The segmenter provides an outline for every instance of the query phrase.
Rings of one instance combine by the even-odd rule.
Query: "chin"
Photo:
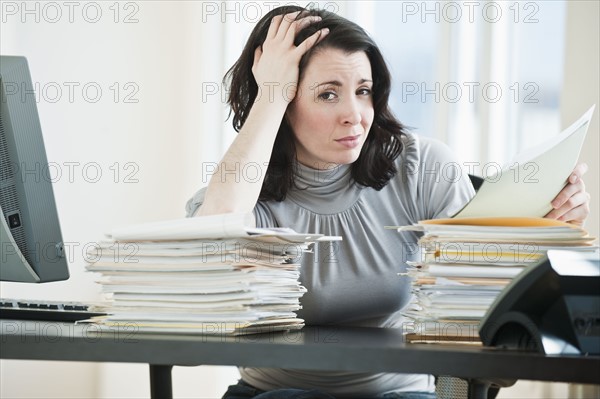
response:
[[[334,163],[342,165],[352,164],[353,163],[359,158],[360,154],[360,150],[358,151],[341,155]]]

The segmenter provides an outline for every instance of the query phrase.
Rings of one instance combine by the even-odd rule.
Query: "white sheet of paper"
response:
[[[552,209],[551,202],[566,184],[567,179],[576,165],[595,106],[594,105],[578,120],[558,135],[541,145],[519,154],[510,164],[511,168],[504,169],[496,175],[486,179],[473,199],[460,211],[454,216],[455,218],[472,217],[543,217]]]
[[[339,237],[325,237],[321,234],[311,234],[297,233],[290,229],[284,228],[267,229],[250,227],[252,218],[250,213],[231,213],[226,214],[187,218],[148,223],[118,228],[113,230],[109,236],[116,241],[133,241],[190,240],[251,237],[256,240],[265,241],[276,243],[281,242],[288,242],[299,243],[320,240],[339,240]]]

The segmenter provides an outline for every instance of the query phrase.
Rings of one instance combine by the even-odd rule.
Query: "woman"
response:
[[[239,133],[223,158],[207,189],[196,194],[188,204],[188,215],[206,215],[230,212],[253,212],[258,227],[283,226],[300,231],[342,236],[344,242],[317,246],[314,253],[302,258],[301,282],[309,291],[301,300],[303,308],[298,315],[309,324],[330,324],[356,326],[399,327],[402,322],[400,311],[409,301],[410,283],[396,275],[406,269],[405,260],[414,255],[417,236],[384,230],[384,225],[406,225],[425,219],[449,217],[464,206],[475,193],[466,175],[435,173],[455,159],[449,149],[441,143],[408,133],[389,111],[390,74],[377,46],[359,26],[330,12],[286,6],[272,10],[255,27],[240,58],[228,73],[231,88],[229,101],[233,114],[233,125]],[[304,370],[240,368],[242,380],[228,390],[224,398],[345,397],[435,397],[432,376],[382,373],[314,372]],[[558,197],[552,217],[579,223],[587,216],[587,199],[581,176],[585,171],[583,165],[573,172],[578,181],[568,185]],[[247,181],[227,172],[249,163],[267,166],[258,180]]]

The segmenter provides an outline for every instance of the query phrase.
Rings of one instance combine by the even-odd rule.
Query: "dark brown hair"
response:
[[[357,183],[380,191],[397,172],[394,161],[400,154],[403,148],[401,138],[406,128],[395,118],[388,105],[391,86],[390,72],[376,44],[360,26],[327,10],[307,9],[296,6],[284,6],[273,9],[261,19],[253,30],[239,59],[228,71],[224,79],[224,84],[229,84],[229,93],[228,103],[233,114],[233,127],[237,132],[241,129],[257,96],[258,86],[252,72],[255,49],[265,41],[271,20],[274,16],[299,11],[305,11],[300,16],[317,15],[323,19],[305,28],[296,35],[295,44],[299,45],[308,37],[323,28],[327,28],[331,32],[301,58],[299,66],[300,80],[312,55],[320,49],[329,48],[338,49],[348,53],[364,52],[370,61],[373,79],[373,95],[374,119],[368,136],[357,160],[352,164],[351,173],[353,180]],[[293,132],[287,120],[283,118],[276,139],[259,199],[264,201],[273,200],[280,201],[284,200],[289,189],[294,186],[296,150]]]

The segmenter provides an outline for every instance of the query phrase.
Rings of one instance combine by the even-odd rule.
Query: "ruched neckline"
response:
[[[297,162],[295,166],[296,170],[295,186],[288,192],[289,198],[300,206],[317,214],[337,214],[346,210],[354,205],[358,199],[360,192],[363,187],[355,183],[351,175],[351,165],[338,165],[328,169],[314,169]]]

